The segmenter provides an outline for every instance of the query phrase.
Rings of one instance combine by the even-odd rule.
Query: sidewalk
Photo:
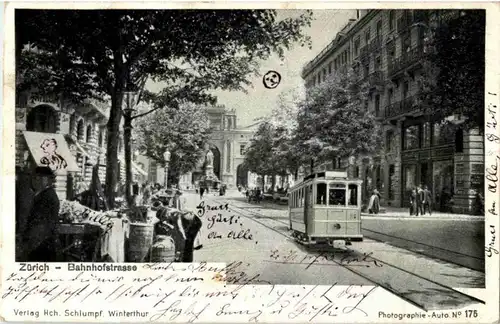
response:
[[[409,208],[402,208],[382,206],[381,207],[385,212],[377,214],[362,213],[363,218],[364,217],[392,218],[404,218],[427,219],[462,219],[481,220],[485,219],[483,215],[477,215],[459,214],[439,212],[434,212],[430,215],[427,213],[424,215],[417,216],[409,214]]]
[[[484,215],[472,215],[437,212],[432,212],[432,215],[427,214],[418,216],[412,215],[410,217],[408,208],[401,208],[386,206],[380,206],[384,211],[383,213],[375,214],[371,214],[364,212],[361,214],[363,218],[369,218],[400,219],[419,219],[434,220],[432,219],[467,220],[480,221],[484,220]],[[244,194],[233,189],[227,191],[225,196],[221,197],[215,191],[208,194],[211,197],[227,199],[235,199],[235,202],[239,204],[243,203],[247,203],[247,199]],[[250,204],[255,206],[257,208],[271,208],[277,210],[288,210],[288,206],[285,204],[278,204],[275,202],[269,200],[265,200],[258,204],[254,202]],[[190,199],[196,201],[196,204],[199,203],[199,195],[196,194],[194,190],[186,190],[185,192]]]

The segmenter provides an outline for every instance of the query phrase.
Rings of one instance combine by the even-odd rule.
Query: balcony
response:
[[[402,56],[388,61],[388,75],[393,76],[406,69],[412,67],[420,62],[424,57],[424,53],[423,46],[415,46],[409,51],[405,53]]]
[[[383,72],[379,70],[376,70],[369,74],[367,78],[369,83],[371,87],[374,87],[385,84],[384,83],[384,81]]]
[[[406,114],[413,113],[421,111],[421,106],[419,96],[415,95],[389,105],[385,107],[384,115],[386,119],[391,119],[399,117]]]
[[[382,36],[377,36],[369,43],[369,47],[371,52],[379,51],[381,49],[382,45]]]
[[[368,58],[370,51],[370,46],[369,44],[364,46],[360,48],[360,54],[359,56],[361,60]]]

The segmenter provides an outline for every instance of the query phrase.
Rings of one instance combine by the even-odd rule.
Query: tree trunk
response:
[[[107,126],[107,143],[106,158],[107,156],[106,165],[106,196],[108,203],[110,209],[114,208],[115,196],[119,170],[118,167],[118,147],[120,123],[122,115],[121,110],[121,91],[115,93],[112,97],[110,114]]]
[[[294,181],[297,181],[298,177],[298,168],[296,168],[294,172]]]
[[[314,161],[311,157],[310,165],[311,169],[311,174],[315,173],[314,172]]]
[[[132,129],[132,121],[130,113],[132,113],[128,109],[127,112],[124,116],[124,140],[125,160],[126,180],[125,178],[126,186],[126,198],[128,206],[130,207],[134,205],[134,201],[132,193],[132,188],[133,178],[131,161],[132,159],[131,145]]]

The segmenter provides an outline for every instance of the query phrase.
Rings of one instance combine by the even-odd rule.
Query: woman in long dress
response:
[[[380,209],[380,202],[377,190],[374,190],[369,202],[368,210],[370,214],[378,214],[378,213]]]

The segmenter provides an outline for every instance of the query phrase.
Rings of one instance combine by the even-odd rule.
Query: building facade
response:
[[[58,145],[67,145],[71,154],[78,166],[78,171],[66,172],[58,172],[56,179],[56,191],[60,199],[70,198],[75,190],[76,181],[80,181],[87,185],[91,182],[93,169],[97,164],[99,177],[101,184],[105,182],[107,133],[106,126],[109,113],[109,107],[102,103],[90,100],[78,105],[74,105],[59,98],[48,98],[36,101],[31,100],[28,93],[17,94],[15,114],[16,124],[16,170],[21,173],[28,163],[35,148],[31,148],[24,135],[24,131],[51,134],[60,134],[64,136],[64,142]],[[120,184],[125,184],[125,174],[123,138],[120,134],[118,159],[119,163],[119,180]],[[147,174],[137,163],[133,162],[132,167],[135,181],[141,181]]]
[[[404,207],[409,206],[411,189],[420,184],[427,185],[433,194],[435,208],[469,213],[473,211],[476,192],[483,192],[484,158],[484,140],[478,131],[465,132],[461,130],[451,133],[442,127],[441,121],[433,120],[423,112],[419,96],[423,78],[422,59],[426,52],[425,41],[430,27],[459,17],[459,11],[431,10],[358,10],[357,19],[352,19],[328,46],[303,68],[302,76],[308,90],[324,82],[329,75],[353,68],[360,78],[368,81],[371,89],[369,98],[365,105],[383,125],[384,135],[384,148],[379,154],[340,160],[340,166],[347,167],[351,164],[354,175],[364,181],[364,197],[368,197],[372,189],[378,189],[382,196],[382,203],[389,206]],[[450,120],[456,120],[457,116],[450,116]]]
[[[244,187],[252,187],[256,185],[257,180],[257,176],[244,168],[243,164],[246,147],[253,135],[258,124],[254,124],[246,127],[238,127],[236,113],[234,109],[230,110],[222,105],[206,107],[212,131],[209,141],[209,148],[212,152],[214,157],[214,173],[222,183],[229,188]],[[181,177],[180,185],[185,188],[194,185],[199,178],[204,174],[200,165],[196,170]]]

